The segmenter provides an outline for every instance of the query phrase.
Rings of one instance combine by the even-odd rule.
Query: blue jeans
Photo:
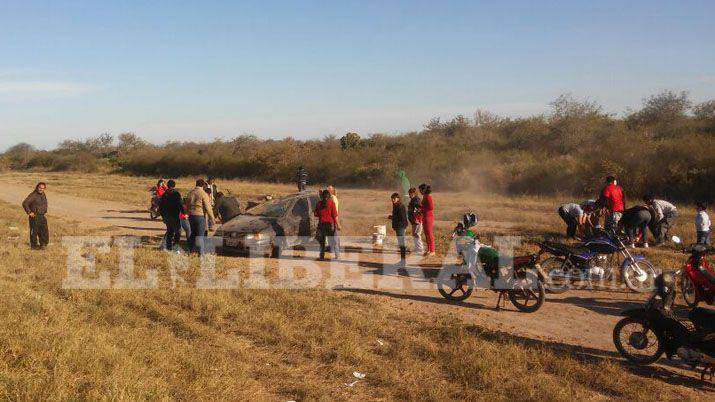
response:
[[[185,233],[187,242],[191,234],[191,229],[190,224],[188,218],[186,219],[182,219],[180,220],[180,224]]]
[[[710,243],[710,231],[697,231],[697,243],[709,245]]]
[[[189,251],[193,252],[197,251],[200,255],[204,255],[204,246],[206,227],[206,220],[205,216],[191,215],[189,217],[189,222],[191,233],[188,239],[188,243]]]
[[[406,257],[406,243],[405,238],[406,228],[396,228],[398,229],[394,229],[396,233],[399,250],[400,252],[401,260],[404,260]]]

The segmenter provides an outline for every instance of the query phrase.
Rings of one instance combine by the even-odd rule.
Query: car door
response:
[[[289,234],[303,237],[310,237],[312,232],[311,229],[311,207],[308,198],[302,197],[297,199],[293,205],[289,214],[290,216],[291,226],[294,230]]]
[[[311,196],[308,198],[310,205],[309,215],[310,225],[310,236],[316,235],[318,226],[318,219],[314,215],[314,211],[316,206],[320,199],[316,196]]]

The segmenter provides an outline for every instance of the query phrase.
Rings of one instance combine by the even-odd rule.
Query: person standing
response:
[[[697,243],[702,244],[710,245],[710,234],[711,222],[709,217],[706,211],[707,209],[707,204],[704,202],[699,202],[696,204],[697,212],[695,222],[697,239]]]
[[[320,254],[319,258],[321,261],[325,259],[326,245],[326,238],[335,256],[336,260],[340,258],[340,251],[335,240],[336,234],[340,227],[337,210],[331,198],[329,190],[324,190],[321,194],[321,199],[317,204],[314,211],[314,216],[318,217],[318,229],[320,248]]]
[[[407,209],[408,215],[408,219],[411,225],[414,251],[416,253],[424,254],[424,246],[421,238],[423,229],[422,224],[421,201],[416,188],[410,188],[408,192],[410,199]]]
[[[392,207],[392,214],[387,218],[391,220],[392,228],[396,233],[400,255],[400,264],[404,265],[406,261],[406,255],[405,234],[408,223],[407,209],[401,201],[399,193],[394,193],[391,195]]]
[[[337,212],[338,216],[340,216],[340,204],[339,200],[337,196],[337,192],[336,188],[332,185],[328,185],[327,189],[330,193],[330,197],[334,204]],[[339,229],[336,228],[335,239],[336,244],[339,249],[341,247]]]
[[[34,191],[29,194],[22,203],[22,206],[29,218],[30,240],[31,249],[45,249],[49,243],[49,233],[46,215],[48,208],[47,198],[45,193],[46,185],[44,182],[39,182],[35,187]]]
[[[421,207],[422,219],[423,227],[427,244],[427,251],[424,256],[431,256],[435,255],[435,241],[433,228],[434,220],[434,205],[431,193],[432,193],[431,186],[424,184],[420,184],[419,190],[423,197]]]
[[[622,189],[618,184],[616,179],[613,175],[606,178],[606,186],[602,189],[600,198],[601,200],[601,204],[605,205],[607,210],[605,218],[605,229],[608,231],[615,231],[622,216],[625,206],[625,197]]]
[[[212,220],[214,219],[213,213],[209,197],[205,190],[206,182],[202,179],[197,179],[195,188],[188,193],[187,198],[187,202],[189,221],[191,232],[188,243],[190,252],[197,251],[200,255],[204,255],[204,244],[206,229],[207,217]]]
[[[669,230],[672,227],[677,216],[677,208],[671,203],[664,200],[656,199],[651,195],[648,195],[644,197],[643,201],[654,210],[655,218],[651,227],[652,230],[655,237],[655,245],[661,244],[666,241]]]
[[[297,171],[296,176],[297,185],[298,189],[298,192],[302,192],[305,191],[307,185],[308,179],[308,172],[302,167],[304,166],[300,166]]]
[[[181,221],[180,215],[183,210],[183,206],[181,194],[175,189],[176,185],[175,180],[168,180],[167,184],[167,188],[160,200],[159,207],[159,212],[167,228],[165,236],[165,245],[166,249],[171,251],[179,243],[181,235]]]

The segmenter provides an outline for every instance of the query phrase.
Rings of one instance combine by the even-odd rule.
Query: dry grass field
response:
[[[26,218],[18,205],[0,203],[5,213],[0,216],[0,288],[4,299],[0,309],[0,396],[10,400],[369,400],[607,400],[707,400],[713,393],[661,380],[615,359],[592,358],[472,324],[445,310],[421,311],[411,308],[393,309],[375,296],[327,290],[199,290],[190,285],[200,273],[198,257],[191,257],[186,286],[148,290],[62,290],[67,256],[61,244],[62,236],[110,233],[85,227],[69,217],[51,217],[52,244],[46,252],[31,251],[27,245]],[[530,240],[562,232],[556,209],[561,199],[505,197],[485,194],[443,193],[435,191],[438,244],[443,252],[448,246],[446,236],[465,210],[478,212],[482,220],[477,229],[488,238],[498,234],[519,234]],[[119,176],[42,173],[0,174],[1,182],[31,185],[41,179],[48,183],[48,198],[57,193],[142,206],[148,205],[152,179]],[[368,235],[375,224],[386,224],[391,190],[338,189],[346,235]],[[154,244],[145,244],[135,250],[135,266],[139,277],[148,269],[158,269],[160,284],[169,284],[168,259]],[[282,195],[293,191],[293,186],[229,181],[218,184],[243,199],[259,194]],[[669,249],[650,249],[647,256],[664,268],[676,268],[683,258]],[[692,208],[683,208],[674,232],[689,241],[693,239]],[[95,255],[96,268],[117,274],[117,251]],[[245,268],[244,258],[218,256],[219,271],[232,267]],[[193,179],[179,178],[180,190],[190,189]],[[267,261],[268,275],[275,275],[275,261]],[[355,371],[367,376],[353,385]]]

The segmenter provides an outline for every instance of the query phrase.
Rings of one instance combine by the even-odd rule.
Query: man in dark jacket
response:
[[[48,208],[48,204],[45,192],[46,186],[45,182],[41,182],[36,185],[35,190],[28,195],[22,204],[23,208],[28,215],[29,219],[30,237],[30,244],[32,249],[45,249],[49,242],[49,233],[47,221],[45,216]]]
[[[183,203],[181,195],[175,188],[176,184],[174,180],[170,180],[166,183],[168,188],[162,196],[159,202],[159,211],[166,226],[165,243],[167,250],[173,250],[174,246],[178,244],[180,240],[182,227],[179,215],[183,210]]]
[[[400,252],[400,264],[405,264],[406,258],[405,232],[409,222],[408,219],[407,209],[401,201],[399,193],[392,193],[391,198],[393,207],[392,214],[387,218],[392,220],[392,228],[395,232],[398,240],[398,244]]]
[[[222,192],[218,192],[216,195],[215,211],[223,224],[229,221],[240,214],[240,204],[237,198],[233,196],[225,196]]]

